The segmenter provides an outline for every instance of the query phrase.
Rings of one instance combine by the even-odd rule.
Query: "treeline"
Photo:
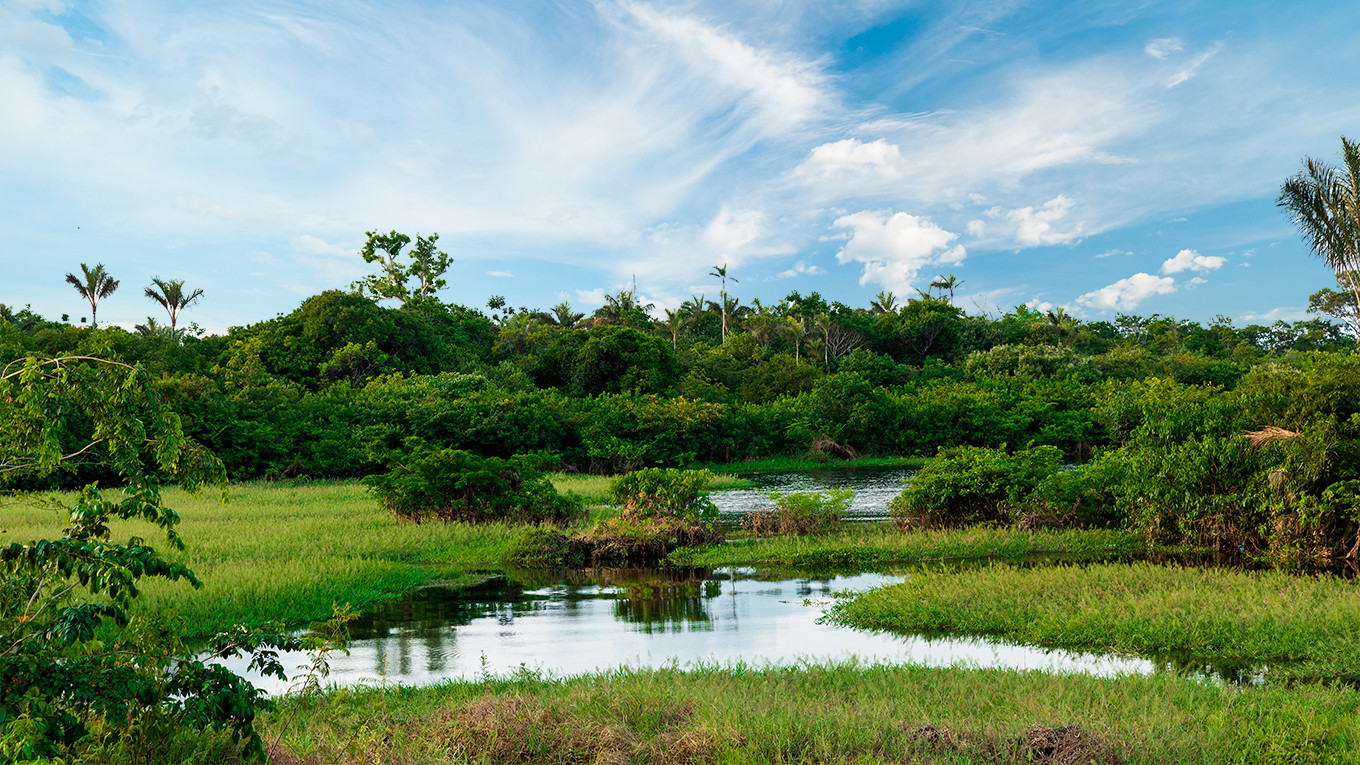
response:
[[[417,295],[390,309],[356,292],[329,291],[310,298],[289,314],[214,336],[73,326],[0,306],[0,357],[98,355],[140,364],[155,376],[162,396],[183,417],[186,432],[221,456],[234,479],[280,476],[349,477],[371,474],[408,438],[498,458],[538,452],[567,469],[597,472],[732,461],[779,454],[932,454],[938,446],[1052,445],[1073,459],[1122,437],[1103,413],[1129,389],[1128,381],[1159,378],[1181,386],[1230,391],[1263,362],[1290,364],[1312,352],[1346,351],[1354,346],[1338,325],[1320,320],[1238,328],[1222,318],[1208,326],[1166,317],[1118,316],[1114,322],[1082,322],[1060,311],[1038,312],[1022,307],[996,318],[965,314],[943,291],[901,303],[885,292],[863,309],[792,293],[776,306],[743,306],[724,293],[721,306],[698,296],[660,318],[624,291],[587,318],[564,303],[549,311],[509,308],[493,297],[489,314]],[[99,458],[82,461],[69,485],[103,477]],[[75,444],[85,423],[66,423]]]

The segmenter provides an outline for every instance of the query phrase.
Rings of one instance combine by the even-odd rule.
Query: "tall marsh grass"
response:
[[[1360,692],[1348,687],[1226,688],[1171,675],[1108,678],[1003,670],[838,664],[786,668],[741,666],[619,671],[553,682],[532,674],[415,688],[338,690],[319,700],[290,700],[264,724],[279,760],[307,765],[334,762],[552,762],[747,763],[862,762],[983,763],[1013,762],[1246,763],[1350,763],[1360,759]],[[1025,745],[1043,731],[1079,732],[1096,756],[1053,759]]]
[[[181,514],[178,530],[187,548],[182,552],[165,550],[166,558],[187,564],[204,584],[199,591],[182,582],[146,581],[133,612],[153,613],[172,608],[184,616],[192,633],[206,634],[236,623],[256,624],[277,619],[298,623],[328,616],[334,602],[365,606],[434,579],[470,581],[482,578],[473,571],[496,568],[523,530],[506,524],[455,524],[399,522],[356,482],[293,484],[250,483],[232,485],[225,505],[214,492],[192,497],[174,488],[164,492],[164,504]],[[5,508],[6,542],[59,537],[66,518],[61,511],[12,505]],[[146,523],[127,522],[113,528],[115,537],[140,535],[160,550],[165,544]]]
[[[1333,577],[1306,577],[1271,571],[1255,572],[1133,563],[1022,568],[1000,564],[966,570],[933,569],[916,572],[904,583],[858,595],[835,606],[832,618],[850,626],[908,632],[991,635],[1024,643],[1081,650],[1107,650],[1148,656],[1174,652],[1216,661],[1270,663],[1269,679],[1337,678],[1360,679],[1360,583]]]

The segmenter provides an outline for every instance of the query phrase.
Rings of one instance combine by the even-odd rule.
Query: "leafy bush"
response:
[[[581,565],[585,561],[571,538],[556,528],[540,526],[526,528],[523,534],[515,541],[507,557],[507,562],[513,565],[531,568],[556,568]]]
[[[641,518],[674,518],[686,521],[706,521],[717,517],[717,508],[704,492],[713,474],[707,470],[688,470],[649,468],[618,476],[610,482],[610,496],[625,509],[623,515]]]
[[[449,449],[432,450],[413,440],[408,445],[412,450],[408,455],[391,457],[392,468],[387,472],[366,477],[362,482],[399,518],[420,522],[428,517],[443,521],[480,522],[498,520],[525,522],[565,522],[580,512],[582,504],[578,497],[559,495],[541,468],[545,458],[540,455],[517,455],[510,458],[480,457],[468,451]]]
[[[1010,455],[1005,450],[976,447],[942,448],[917,476],[911,479],[902,493],[888,503],[895,522],[902,527],[958,526],[975,523],[1008,523],[1014,520],[1017,508],[1032,494],[1042,481],[1057,472],[1061,465],[1061,452],[1053,446],[1033,446]]]
[[[665,560],[672,551],[682,548],[692,548],[722,543],[723,535],[709,524],[673,516],[622,514],[601,522],[593,529],[575,540],[572,552],[579,552],[594,565],[621,566],[655,565]]]
[[[744,519],[743,524],[753,535],[810,535],[831,533],[840,529],[845,511],[851,506],[854,496],[852,488],[830,489],[825,492],[799,492],[791,493],[769,492],[768,496],[775,504],[774,508],[757,510]]]
[[[245,757],[264,759],[263,745],[253,726],[255,716],[269,701],[252,685],[223,666],[206,662],[209,657],[251,656],[250,669],[284,677],[275,649],[301,649],[302,643],[277,625],[257,630],[239,628],[211,639],[207,652],[186,649],[172,619],[129,617],[127,612],[144,577],[201,584],[188,567],[168,561],[140,537],[115,541],[111,525],[129,519],[150,524],[177,550],[184,547],[174,529],[179,515],[161,504],[160,483],[173,482],[192,492],[210,484],[226,489],[222,464],[184,436],[179,418],[160,403],[146,373],[138,368],[90,357],[45,358],[31,356],[0,371],[0,487],[27,476],[42,477],[68,469],[81,457],[98,456],[125,486],[120,500],[106,499],[94,484],[86,485],[68,511],[68,525],[60,539],[11,544],[0,549],[0,756],[7,760],[85,759],[93,747],[128,752],[138,761],[166,761],[170,744],[187,732],[226,731]],[[76,441],[74,450],[61,441]]]

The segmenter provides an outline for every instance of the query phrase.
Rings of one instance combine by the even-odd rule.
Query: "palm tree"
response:
[[[164,280],[157,278],[152,278],[153,286],[145,287],[144,292],[145,296],[164,307],[168,312],[170,319],[170,331],[172,336],[176,336],[177,317],[180,310],[189,307],[200,299],[203,294],[203,289],[197,289],[187,295],[183,288],[184,280]]]
[[[92,309],[91,318],[91,326],[95,325],[97,321],[97,305],[99,300],[113,293],[119,285],[119,281],[108,275],[102,263],[90,269],[83,262],[80,266],[84,276],[83,280],[72,273],[66,273],[66,281],[74,287],[80,295],[89,301]]]
[[[795,361],[800,361],[800,353],[802,344],[807,333],[807,326],[803,320],[792,316],[785,316],[786,330],[795,343]]]
[[[673,351],[677,350],[678,342],[678,336],[683,329],[692,321],[692,317],[688,315],[682,310],[677,310],[665,309],[666,320],[662,323],[662,328],[672,337]]]
[[[1338,274],[1360,270],[1360,145],[1342,136],[1344,173],[1318,160],[1305,157],[1303,168],[1283,184],[1277,205],[1285,209],[1315,254],[1320,257]],[[1356,299],[1360,303],[1360,280],[1351,283]]]
[[[949,294],[949,302],[952,304],[955,289],[962,285],[963,281],[957,279],[952,273],[947,277],[941,276],[937,276],[936,280],[930,284],[930,289],[940,289],[942,295],[947,290]]]
[[[720,292],[720,296],[721,300],[720,305],[722,309],[721,342],[725,344],[726,335],[728,331],[727,298],[725,290],[726,281],[730,278],[735,284],[740,282],[734,277],[729,277],[727,271],[728,267],[725,263],[723,266],[715,266],[709,276],[719,276],[722,280],[722,286]]]
[[[549,321],[565,329],[570,329],[579,321],[584,317],[584,313],[574,312],[571,308],[569,302],[564,301],[552,308]]]
[[[896,300],[894,294],[890,291],[880,291],[870,306],[872,312],[875,316],[879,316],[890,313],[894,313],[896,309]]]

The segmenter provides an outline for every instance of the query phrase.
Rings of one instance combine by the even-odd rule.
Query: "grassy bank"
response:
[[[822,469],[863,468],[905,468],[918,469],[930,460],[925,457],[872,457],[849,460],[832,460],[803,457],[784,457],[780,456],[748,461],[702,466],[716,473],[739,474],[793,472]]]
[[[192,633],[209,633],[238,622],[256,624],[276,619],[301,623],[330,615],[332,602],[349,602],[360,608],[433,579],[465,582],[482,578],[472,571],[494,567],[513,543],[520,530],[501,524],[400,524],[356,482],[296,484],[249,483],[231,486],[229,502],[223,504],[215,493],[194,497],[174,489],[165,491],[165,505],[178,511],[182,520],[178,528],[187,548],[182,552],[168,552],[166,557],[186,563],[204,583],[196,592],[188,584],[147,581],[133,611],[153,614],[171,608],[185,617]],[[66,521],[63,512],[13,506],[6,508],[7,541],[58,537]],[[115,527],[116,538],[139,533],[160,550],[166,546],[145,523],[125,523]]]
[[[793,668],[725,668],[624,671],[551,683],[531,676],[417,688],[339,690],[315,700],[289,700],[264,724],[276,761],[305,765],[335,762],[537,762],[684,763],[897,762],[946,763],[1050,762],[1129,763],[1343,763],[1360,759],[1360,692],[1345,687],[1224,688],[1174,676],[1104,678],[1013,671],[840,665]],[[1067,745],[1067,759],[1043,757],[1045,746]]]
[[[609,494],[608,487],[613,476],[603,476],[575,473],[553,473],[548,476],[555,487],[560,493],[573,492],[580,496],[589,504],[608,504],[613,501]],[[717,474],[708,482],[708,491],[720,491],[748,487],[751,482],[729,474]]]
[[[673,554],[672,559],[679,563],[708,567],[739,566],[872,568],[881,566],[955,559],[1016,558],[1044,555],[1096,558],[1145,552],[1148,546],[1138,535],[1123,531],[1062,529],[1026,531],[982,527],[903,532],[888,525],[864,525],[850,527],[834,535],[795,537],[769,537],[736,541],[716,547]]]
[[[1271,679],[1360,678],[1360,584],[1331,577],[1304,577],[1275,572],[1244,572],[1135,563],[1025,568],[997,565],[962,571],[931,570],[914,573],[907,582],[859,595],[836,606],[833,618],[854,627],[957,635],[980,634],[1043,646],[1149,655],[1180,653],[1222,663],[1271,663]]]

